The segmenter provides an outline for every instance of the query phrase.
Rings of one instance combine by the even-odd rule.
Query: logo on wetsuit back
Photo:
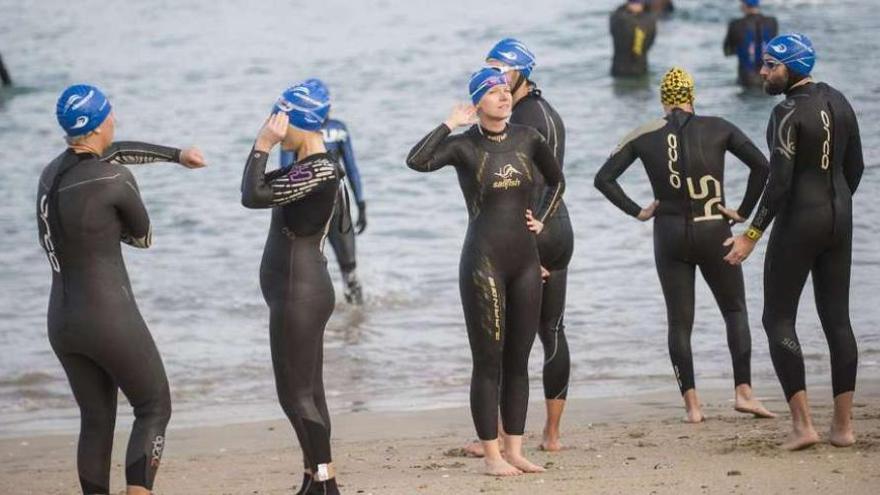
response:
[[[820,165],[822,170],[827,170],[830,165],[831,137],[831,120],[829,115],[825,110],[820,111],[820,116],[822,121],[825,134],[825,139],[822,145],[822,153]]]
[[[164,447],[164,436],[158,434],[152,442],[151,462],[150,464],[151,468],[155,469],[159,467],[160,462]]]
[[[688,176],[687,180],[689,195],[693,200],[701,200],[709,198],[704,204],[704,215],[698,217],[694,217],[693,221],[698,222],[710,220],[719,220],[724,218],[720,213],[716,214],[712,214],[712,207],[721,204],[721,183],[711,175],[707,174],[700,178],[699,182],[700,188],[699,192],[695,191],[692,179]],[[713,196],[709,199],[710,194]]]
[[[325,128],[322,129],[323,140],[328,143],[333,143],[345,141],[347,138],[347,133],[344,129],[338,128],[333,128],[331,129]]]
[[[522,173],[511,164],[507,164],[500,170],[494,174],[501,179],[493,182],[492,187],[498,189],[508,189],[514,187],[519,187],[521,184],[521,180],[515,176],[522,175]]]
[[[641,56],[644,52],[644,44],[646,36],[645,31],[639,27],[634,28],[634,34],[632,50],[633,54],[637,56]]]
[[[44,194],[40,199],[39,208],[39,215],[44,224],[45,229],[45,233],[42,237],[42,244],[47,253],[47,255],[50,265],[55,272],[60,273],[60,264],[55,251],[54,244],[52,240],[50,226],[48,216],[48,195]]]
[[[680,189],[681,185],[681,180],[680,173],[674,168],[677,164],[679,155],[678,150],[678,140],[676,134],[670,133],[667,137],[667,141],[668,147],[667,151],[668,159],[668,169],[670,173],[669,181],[672,186],[677,189]]]

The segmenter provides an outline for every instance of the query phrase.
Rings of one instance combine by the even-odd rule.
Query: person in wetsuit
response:
[[[198,149],[182,150],[135,142],[113,142],[115,123],[110,102],[97,87],[76,84],[63,91],[56,106],[56,117],[67,135],[69,147],[42,170],[37,195],[37,220],[40,244],[46,252],[53,275],[48,310],[48,330],[50,343],[65,371],[82,416],[76,463],[83,494],[110,494],[111,455],[119,388],[131,403],[135,417],[126,454],[125,469],[129,494],[150,494],[165,444],[165,429],[171,414],[169,385],[159,352],[137,307],[120,248],[120,242],[143,249],[151,245],[151,225],[133,174],[120,164],[179,162],[192,169],[205,165]]]
[[[629,0],[610,14],[610,31],[613,41],[613,60],[610,74],[614,77],[634,77],[646,75],[648,68],[647,57],[648,52],[652,46],[656,35],[656,15],[646,10],[644,0]]]
[[[560,199],[558,208],[546,220],[541,234],[536,236],[541,266],[548,272],[542,291],[540,322],[538,334],[544,348],[543,384],[547,415],[541,446],[542,450],[557,451],[561,449],[560,436],[560,424],[568,389],[570,373],[570,358],[564,323],[568,265],[571,259],[574,245],[572,226],[565,203]],[[510,122],[534,128],[544,137],[551,149],[561,169],[564,164],[565,142],[565,127],[561,117],[543,96],[541,91],[529,78],[535,63],[535,57],[525,45],[515,39],[507,38],[498,42],[487,55],[487,63],[499,67],[510,76],[513,106]],[[538,203],[546,186],[541,174],[533,170],[532,211],[538,211]]]
[[[269,324],[271,353],[279,402],[296,432],[303,454],[304,474],[299,494],[338,494],[330,443],[330,421],[323,384],[323,334],[334,307],[335,297],[322,249],[336,201],[340,179],[337,164],[327,152],[320,132],[329,111],[330,102],[325,86],[318,79],[309,79],[287,89],[278,100],[269,118],[257,137],[244,169],[241,192],[243,205],[248,208],[272,208],[271,221],[260,268],[260,284],[264,298],[270,310]],[[266,173],[268,155],[277,143],[298,155],[299,160],[290,167]]]
[[[512,101],[507,77],[495,68],[484,68],[472,76],[469,86],[473,106],[458,106],[446,121],[418,142],[407,156],[407,165],[415,171],[432,172],[449,165],[455,167],[468,210],[469,222],[460,264],[459,284],[473,361],[470,395],[471,410],[478,437],[482,441],[487,475],[511,475],[544,470],[523,457],[522,444],[529,393],[528,358],[539,323],[541,284],[541,274],[535,235],[558,207],[564,188],[562,173],[545,139],[534,128],[508,123]],[[535,170],[543,176],[546,187],[538,211],[530,210]],[[498,406],[504,431],[505,455],[501,457],[498,439]],[[449,136],[453,129],[468,124],[475,124],[462,134]]]
[[[793,450],[807,447],[819,441],[810,415],[806,391],[804,361],[795,326],[799,300],[808,275],[812,275],[813,288],[817,311],[829,346],[834,404],[830,441],[835,446],[851,446],[855,440],[851,419],[857,369],[858,351],[849,316],[849,300],[853,226],[852,198],[858,187],[864,168],[858,122],[851,106],[841,93],[827,84],[814,82],[810,76],[815,60],[815,51],[809,39],[801,34],[786,34],[773,39],[768,45],[761,72],[767,92],[774,95],[784,93],[787,98],[773,109],[767,131],[767,142],[771,152],[770,175],[763,197],[750,226],[745,233],[729,241],[733,245],[726,259],[732,263],[739,264],[749,255],[762,234],[776,218],[765,256],[763,322],[769,343],[772,361],[791,411],[793,431],[782,447]]]
[[[736,410],[764,417],[773,417],[752,395],[750,380],[750,360],[751,344],[742,271],[724,262],[722,242],[730,236],[729,220],[746,218],[758,200],[767,176],[767,160],[754,144],[735,126],[722,118],[696,115],[693,110],[694,86],[692,77],[681,68],[673,68],[665,75],[661,84],[661,101],[667,116],[637,128],[625,137],[595,176],[595,186],[616,206],[628,214],[643,221],[654,218],[654,245],[655,261],[667,308],[669,353],[687,411],[687,421],[696,423],[704,420],[696,392],[690,339],[694,322],[694,296],[695,268],[699,269],[713,293],[726,325],[727,339],[733,364]],[[723,185],[725,153],[729,150],[751,170],[742,202],[737,210],[726,209]],[[628,197],[616,180],[637,158],[645,165],[656,201],[644,210]]]
[[[760,10],[760,0],[741,0],[741,7],[744,17],[730,21],[725,39],[723,43],[723,51],[726,56],[738,55],[738,83],[743,86],[760,88],[764,84],[759,72],[763,65],[762,56],[768,41],[778,34],[778,24],[775,17],[763,15]]]
[[[359,305],[363,303],[362,287],[357,275],[355,235],[363,234],[367,224],[366,209],[362,182],[352,149],[350,134],[346,125],[340,120],[328,118],[321,130],[328,153],[332,155],[333,159],[344,166],[344,174],[355,199],[358,210],[358,219],[354,229],[344,190],[340,190],[341,198],[337,202],[337,211],[334,216],[327,236],[336,256],[345,286],[344,297],[348,303]],[[288,167],[297,160],[293,152],[281,151],[281,168]]]

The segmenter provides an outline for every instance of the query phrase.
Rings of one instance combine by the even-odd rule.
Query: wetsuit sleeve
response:
[[[116,186],[118,190],[114,205],[118,212],[122,223],[122,234],[121,241],[132,246],[140,248],[148,248],[151,244],[151,226],[148,214],[141,198],[137,184],[133,175],[126,168],[120,168]]]
[[[618,146],[598,172],[594,180],[594,186],[610,201],[620,209],[631,216],[637,217],[642,208],[626,194],[620,186],[617,180],[631,165],[638,157],[631,141]]]
[[[769,165],[765,156],[741,130],[730,124],[731,130],[728,142],[728,150],[732,153],[750,169],[746,190],[741,203],[737,211],[741,217],[748,218],[751,214],[760,197],[766,183],[769,172]]]
[[[361,203],[364,201],[363,196],[363,189],[358,167],[355,160],[353,150],[351,144],[350,134],[344,125],[345,137],[341,145],[342,158],[347,176],[352,187],[356,202]]]
[[[534,133],[534,137],[536,144],[533,159],[536,166],[545,179],[546,185],[545,191],[539,207],[539,211],[535,213],[535,217],[543,223],[555,212],[561,201],[565,188],[565,181],[560,167],[551,149],[544,138],[535,129],[529,129]]]
[[[754,218],[745,235],[756,241],[770,224],[786,201],[790,193],[793,177],[795,162],[795,152],[797,145],[798,126],[794,118],[795,108],[778,107],[774,110],[768,130],[768,147],[770,151],[770,173],[766,188]]]
[[[180,149],[133,141],[119,141],[112,144],[105,152],[100,160],[108,163],[125,165],[142,164],[158,162],[166,162],[179,163],[181,151]]]
[[[457,149],[450,137],[451,130],[445,124],[441,124],[422,139],[411,149],[406,161],[408,167],[414,170],[422,172],[429,172],[437,170],[447,165],[459,165]]]
[[[864,162],[858,122],[855,113],[846,101],[846,107],[848,111],[848,121],[847,129],[849,133],[849,138],[846,147],[846,151],[843,160],[843,172],[852,195],[856,192],[864,170]]]
[[[269,154],[252,149],[245,166],[241,189],[243,206],[250,208],[266,208],[282,206],[302,199],[327,187],[333,187],[333,183],[337,178],[336,166],[332,162],[325,160],[315,161],[306,172],[293,167],[288,173],[267,175],[265,171]]]

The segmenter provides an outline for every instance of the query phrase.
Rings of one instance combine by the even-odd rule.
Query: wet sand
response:
[[[461,456],[460,447],[475,436],[466,407],[421,412],[344,414],[334,418],[334,452],[343,494],[449,494],[498,493],[525,494],[638,493],[653,494],[772,493],[875,494],[880,486],[880,382],[860,382],[854,411],[857,439],[855,447],[839,449],[826,442],[831,410],[831,392],[826,386],[809,389],[815,422],[824,442],[807,450],[790,454],[776,447],[788,432],[789,418],[778,387],[766,386],[755,391],[780,418],[773,420],[755,419],[733,411],[732,390],[701,390],[706,421],[698,426],[681,423],[683,413],[677,391],[612,398],[569,401],[563,431],[566,448],[557,454],[538,451],[544,404],[534,401],[530,409],[526,455],[548,469],[546,473],[498,479],[480,474],[481,460]],[[155,491],[162,495],[291,494],[301,477],[301,460],[292,430],[285,420],[205,427],[169,430],[168,445]],[[75,461],[76,435],[55,435],[0,439],[0,494],[78,494]],[[113,488],[120,494],[123,488],[123,460],[127,431],[117,435],[114,453]]]

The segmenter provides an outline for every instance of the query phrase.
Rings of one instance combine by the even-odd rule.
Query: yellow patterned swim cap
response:
[[[686,103],[693,103],[695,96],[695,84],[691,75],[684,70],[678,67],[673,67],[663,77],[660,87],[660,97],[662,104],[669,106],[680,105]]]

